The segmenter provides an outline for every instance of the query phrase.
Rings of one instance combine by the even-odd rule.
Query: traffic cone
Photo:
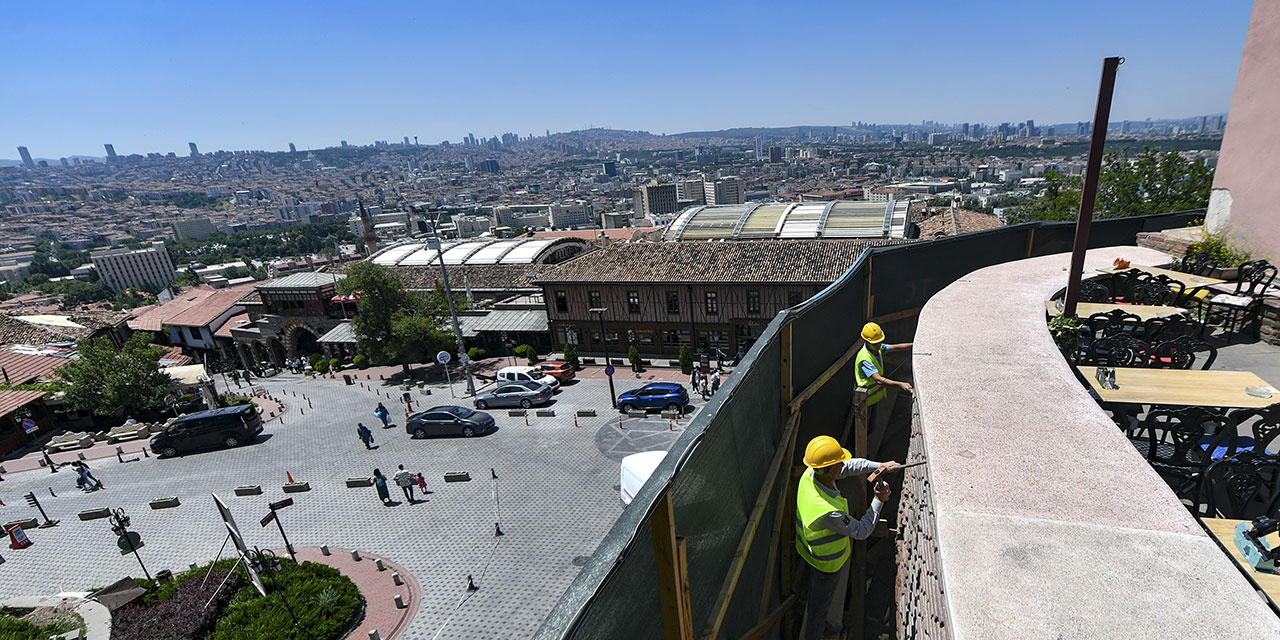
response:
[[[294,482],[293,477],[292,479],[291,473],[287,472],[286,473],[288,483],[293,484]]]
[[[674,420],[669,420],[669,431],[673,432],[674,430]]]
[[[300,407],[299,409],[300,413],[300,415],[305,415],[305,410]]]
[[[529,427],[530,425],[528,417],[526,412],[524,419],[526,427]]]
[[[56,492],[55,494],[51,487],[48,487],[48,489],[52,497],[55,498],[57,497]]]
[[[620,414],[619,419],[619,430],[621,431],[625,430],[622,425],[623,423],[623,418]]]
[[[5,505],[2,499],[0,499],[0,507],[6,506]]]
[[[579,428],[578,420],[576,414],[574,417],[574,424],[575,428]]]

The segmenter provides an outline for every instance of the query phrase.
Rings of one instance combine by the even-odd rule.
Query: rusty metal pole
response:
[[[1085,256],[1088,244],[1093,212],[1113,93],[1117,68],[1124,60],[1120,57],[1109,57],[1104,60],[1093,125],[1090,147],[1075,234],[1063,315],[1075,317]]]

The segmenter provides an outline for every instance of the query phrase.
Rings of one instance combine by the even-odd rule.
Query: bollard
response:
[[[323,545],[319,548],[323,556],[327,556],[331,555],[331,553],[327,545]]]
[[[83,461],[87,460],[83,452],[79,452],[78,451],[77,456],[79,460]]]
[[[51,495],[51,497],[55,498],[58,496],[54,492],[51,487],[48,487],[49,492]]]
[[[369,630],[369,640],[382,640],[377,629]]]
[[[397,609],[402,609],[406,608],[406,606],[401,595],[399,594],[395,594],[394,599],[395,605]]]
[[[393,572],[392,575],[393,583],[398,586],[403,585],[403,581],[397,572]]]
[[[468,578],[468,582],[467,591],[476,591],[480,588],[474,584],[473,580],[471,575],[469,573]]]
[[[353,549],[351,552],[351,556],[354,561],[361,561],[362,559],[360,555],[358,550]]]
[[[377,558],[375,561],[375,565],[378,571],[385,571],[385,567],[383,562],[381,558]]]

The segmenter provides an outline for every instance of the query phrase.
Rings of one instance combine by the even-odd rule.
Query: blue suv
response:
[[[623,392],[618,398],[618,406],[623,413],[629,413],[635,410],[680,410],[688,404],[689,396],[683,385],[676,383],[658,382],[648,384],[641,388]]]

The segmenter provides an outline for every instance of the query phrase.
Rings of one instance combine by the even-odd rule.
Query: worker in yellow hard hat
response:
[[[892,461],[880,463],[854,457],[831,436],[814,437],[805,448],[804,464],[808,467],[799,481],[796,502],[796,550],[810,566],[809,593],[800,637],[804,640],[814,640],[839,634],[827,625],[826,618],[837,587],[845,579],[851,550],[849,539],[866,539],[873,531],[884,503],[890,496],[890,486],[883,480],[876,480],[874,487],[874,498],[861,519],[855,521],[849,514],[848,502],[840,493],[835,481],[845,477],[871,474],[874,478],[899,470],[899,463]]]
[[[870,424],[875,424],[875,407],[886,395],[886,386],[895,386],[909,392],[913,389],[909,383],[890,379],[885,374],[883,354],[893,351],[912,348],[912,343],[886,344],[884,332],[876,322],[867,322],[860,333],[864,342],[855,359],[855,375],[857,386],[868,388],[867,404]]]

